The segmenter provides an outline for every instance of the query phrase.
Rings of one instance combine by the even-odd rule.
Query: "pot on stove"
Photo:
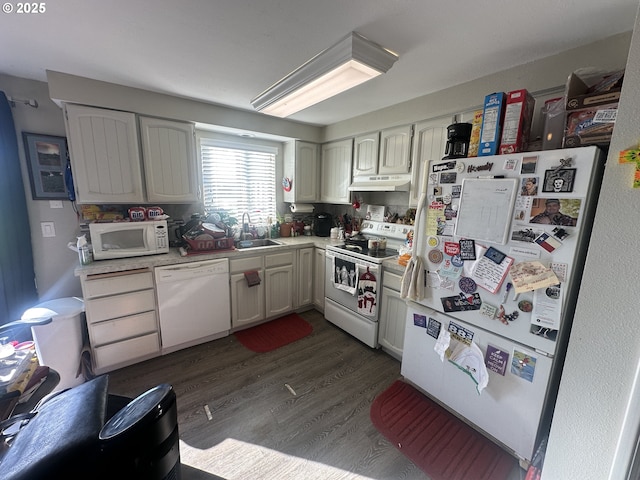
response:
[[[359,233],[358,235],[354,235],[346,239],[346,244],[349,245],[354,245],[360,247],[361,249],[365,249],[368,248],[368,239]]]

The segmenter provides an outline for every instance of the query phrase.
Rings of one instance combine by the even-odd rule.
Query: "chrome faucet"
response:
[[[249,225],[251,221],[250,217],[248,212],[244,212],[242,218],[242,229],[241,240],[245,240],[248,238],[253,238],[252,234],[249,231]],[[249,222],[245,222],[245,215],[248,221]]]

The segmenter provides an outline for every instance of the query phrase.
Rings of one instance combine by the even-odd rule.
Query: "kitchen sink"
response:
[[[261,247],[273,246],[277,246],[282,245],[282,243],[269,239],[256,239],[252,240],[244,240],[236,241],[235,245],[237,249],[243,249]]]

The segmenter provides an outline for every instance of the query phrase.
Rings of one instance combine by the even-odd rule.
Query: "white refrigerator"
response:
[[[570,331],[606,156],[596,146],[571,149],[432,161],[425,172],[416,218],[413,259],[403,278],[403,294],[408,301],[402,368],[402,375],[452,412],[494,439],[524,461],[530,461],[537,443],[548,431]]]

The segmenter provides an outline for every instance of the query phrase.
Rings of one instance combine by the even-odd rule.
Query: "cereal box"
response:
[[[487,156],[494,155],[498,153],[501,136],[501,130],[505,109],[505,103],[506,97],[504,92],[498,92],[487,95],[484,102],[483,118],[478,156]]]
[[[525,89],[511,91],[506,94],[506,106],[499,152],[501,154],[509,154],[525,150],[529,139],[529,135],[535,104],[535,100],[531,94]]]

